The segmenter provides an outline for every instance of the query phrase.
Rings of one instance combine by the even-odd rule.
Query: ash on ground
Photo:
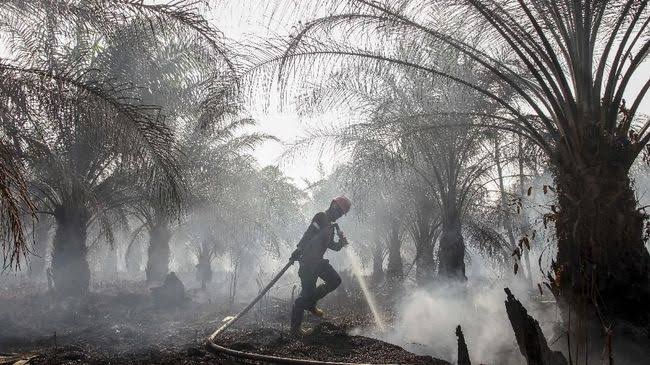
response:
[[[61,299],[32,288],[13,288],[10,295],[6,291],[0,298],[0,364],[11,364],[23,360],[31,364],[238,364],[241,360],[207,351],[206,337],[220,326],[223,318],[239,310],[245,303],[238,303],[230,308],[226,302],[213,299],[205,301],[187,300],[181,306],[162,308],[157,306],[148,288],[142,283],[120,282],[107,285],[81,299]],[[264,307],[256,308],[219,338],[219,344],[242,351],[285,357],[346,362],[424,364],[449,364],[444,361],[411,353],[397,346],[368,337],[347,335],[353,329],[371,325],[371,316],[364,312],[345,312],[350,305],[328,305],[329,319],[321,320],[309,315],[305,325],[313,329],[312,334],[299,338],[290,337],[288,329],[289,300],[272,299]]]

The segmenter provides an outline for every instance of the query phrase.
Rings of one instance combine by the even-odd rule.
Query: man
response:
[[[300,327],[303,319],[304,309],[319,317],[323,317],[324,312],[315,306],[317,302],[340,285],[341,279],[339,275],[323,256],[328,248],[337,251],[349,243],[345,236],[334,222],[349,211],[351,206],[350,200],[344,196],[340,196],[333,199],[328,209],[324,212],[317,213],[313,218],[310,225],[299,242],[297,249],[291,254],[291,261],[300,261],[300,267],[298,273],[301,280],[301,292],[294,304],[291,316],[291,331],[295,334],[304,334]],[[325,282],[316,287],[317,278],[321,278]],[[334,241],[335,227],[339,238],[338,242]]]

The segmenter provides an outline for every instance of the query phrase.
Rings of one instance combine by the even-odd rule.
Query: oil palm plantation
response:
[[[378,281],[385,279],[392,282],[403,280],[404,268],[402,257],[402,247],[410,201],[405,184],[399,184],[388,170],[380,168],[375,156],[362,148],[358,148],[353,155],[353,159],[329,179],[342,179],[343,190],[349,192],[355,205],[354,214],[358,219],[363,232],[353,232],[356,237],[372,237],[367,243],[371,250],[373,261],[373,280]],[[385,273],[383,268],[386,257],[388,262]]]
[[[437,272],[439,277],[462,281],[466,280],[465,269],[465,245],[462,232],[463,222],[479,191],[479,181],[492,166],[487,161],[483,144],[482,115],[492,106],[477,94],[461,85],[442,79],[434,79],[416,72],[400,71],[384,67],[368,71],[361,67],[350,67],[350,69],[338,72],[314,93],[314,102],[321,107],[328,107],[342,99],[358,114],[362,122],[353,122],[343,127],[343,131],[337,134],[327,129],[316,133],[312,132],[311,137],[333,137],[341,145],[352,149],[354,155],[366,155],[366,160],[376,160],[413,173],[425,188],[419,196],[427,197],[438,206],[429,212],[439,211],[441,228],[439,243]],[[433,264],[433,239],[436,225],[431,214],[425,212],[426,208],[423,213],[418,242],[423,241],[421,259]],[[428,50],[441,64],[445,64],[449,72],[473,74],[479,79],[484,76],[474,73],[471,62],[459,65],[460,57],[458,52]],[[422,269],[428,265],[423,261]],[[394,174],[394,180],[401,174]]]
[[[180,166],[182,173],[187,179],[187,191],[182,207],[183,213],[180,217],[170,204],[161,204],[156,190],[143,185],[133,190],[128,204],[131,215],[137,218],[141,225],[135,229],[136,234],[148,233],[149,239],[146,273],[147,281],[162,281],[169,271],[170,253],[170,243],[173,235],[178,231],[184,232],[189,241],[195,244],[200,266],[198,269],[203,273],[209,272],[209,263],[215,258],[217,242],[215,238],[220,236],[219,229],[223,229],[227,216],[227,211],[237,204],[233,195],[239,185],[245,185],[246,181],[238,176],[254,172],[247,152],[256,145],[272,137],[268,135],[246,131],[254,122],[247,118],[239,118],[237,108],[226,111],[226,107],[222,106],[218,115],[204,115],[215,114],[213,109],[200,114],[198,118],[190,119],[180,134],[179,146],[185,158]]]
[[[556,222],[557,254],[549,276],[550,286],[565,310],[579,308],[586,317],[605,319],[605,327],[611,324],[607,319],[622,318],[648,324],[647,302],[650,298],[650,256],[643,243],[642,229],[645,216],[638,208],[629,175],[630,165],[645,151],[650,140],[650,122],[637,114],[650,86],[650,80],[643,69],[650,47],[648,32],[650,17],[646,1],[505,1],[501,2],[476,0],[444,2],[426,0],[398,1],[349,0],[320,3],[328,15],[307,22],[285,47],[284,54],[265,58],[266,64],[275,66],[282,76],[307,65],[339,65],[346,62],[389,65],[395,68],[407,68],[456,82],[474,90],[500,105],[491,124],[496,128],[507,129],[535,142],[546,154],[553,167],[558,195],[558,207],[550,217]],[[414,50],[431,43],[457,50],[492,77],[500,87],[485,87],[469,77],[451,72],[438,64],[436,59],[418,52],[404,53],[402,49]],[[474,34],[484,41],[477,45],[467,41],[458,34]],[[500,94],[504,89],[516,95],[506,99]],[[630,87],[635,80],[640,82],[640,88]],[[283,77],[286,83],[296,77]]]
[[[110,215],[123,215],[129,189],[146,184],[156,190],[161,205],[177,206],[183,189],[178,167],[181,158],[169,120],[163,115],[171,112],[153,105],[157,101],[147,97],[160,85],[155,79],[133,78],[133,71],[154,65],[158,76],[172,78],[178,83],[186,74],[171,74],[169,65],[187,68],[187,63],[152,57],[152,49],[176,50],[178,55],[188,53],[205,60],[217,58],[226,63],[217,35],[197,13],[193,3],[178,2],[173,5],[149,5],[141,1],[63,1],[5,2],[0,7],[3,17],[1,24],[9,54],[0,66],[4,74],[2,92],[7,118],[3,118],[3,127],[15,148],[10,157],[28,165],[27,179],[34,194],[29,199],[45,213],[53,215],[56,221],[52,263],[57,291],[64,295],[87,292],[90,278],[86,252],[87,229],[94,225],[111,240]],[[141,172],[153,170],[163,178],[152,180],[152,175],[143,177]],[[193,49],[173,48],[174,44],[187,45]]]

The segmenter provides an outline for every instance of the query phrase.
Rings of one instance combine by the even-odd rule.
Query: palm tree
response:
[[[387,68],[378,76],[373,69],[365,74],[361,66],[336,74],[333,81],[314,91],[316,103],[329,103],[332,98],[341,98],[363,110],[367,110],[369,122],[353,123],[336,137],[341,144],[353,145],[356,150],[370,151],[372,158],[378,159],[382,156],[415,172],[429,190],[422,196],[429,196],[436,203],[441,214],[441,228],[438,267],[438,276],[462,281],[466,280],[465,269],[465,245],[462,233],[463,221],[477,193],[477,182],[492,165],[486,163],[486,155],[482,153],[483,131],[473,124],[481,124],[482,120],[471,116],[472,111],[479,116],[492,106],[463,86],[443,79],[435,80],[414,72],[395,72]],[[479,80],[482,76],[473,72],[471,61],[458,65],[461,60],[458,52],[441,51],[436,57],[451,72],[468,74],[473,73]],[[421,239],[426,241],[433,233],[431,229],[426,229]],[[373,77],[378,78],[369,86],[365,85],[365,81]],[[330,130],[321,131],[321,136],[332,136]],[[353,75],[357,75],[357,81],[350,82]],[[421,260],[429,258],[427,253]]]
[[[411,215],[408,229],[411,237],[415,244],[416,250],[415,258],[414,262],[416,266],[415,279],[419,286],[430,284],[434,277],[437,264],[434,254],[435,246],[441,232],[441,215],[440,208],[434,199],[428,188],[420,183],[412,183],[410,185],[410,190],[414,207]]]
[[[231,264],[231,275],[230,300],[234,302],[239,283],[253,274],[258,270],[241,271],[242,268],[259,266],[272,258],[287,259],[281,256],[293,248],[302,233],[304,218],[301,211],[301,206],[306,198],[304,192],[297,188],[289,178],[283,174],[277,166],[269,166],[259,169],[251,159],[247,159],[248,164],[230,165],[233,169],[228,183],[224,184],[212,208],[210,234],[218,235],[219,239],[212,242],[217,246],[212,248],[220,256],[229,256]]]
[[[369,236],[373,238],[369,241],[373,255],[373,278],[380,282],[384,277],[389,281],[400,281],[403,277],[403,262],[401,254],[406,218],[409,211],[408,202],[408,192],[402,184],[395,180],[391,173],[383,169],[377,169],[378,165],[373,156],[367,154],[361,148],[356,150],[351,161],[336,171],[330,179],[339,179],[343,180],[344,191],[350,192],[352,201],[354,201],[354,214],[363,228],[363,232],[354,232],[358,236]],[[385,274],[383,268],[383,263],[386,256],[388,261]]]
[[[107,222],[105,216],[123,203],[124,187],[134,180],[129,171],[133,170],[138,159],[156,156],[156,149],[172,146],[172,135],[155,116],[134,107],[129,112],[117,110],[105,101],[74,90],[64,90],[57,84],[35,82],[28,92],[37,97],[38,103],[30,105],[29,114],[18,116],[15,126],[21,125],[20,135],[24,142],[16,156],[25,162],[29,168],[28,179],[39,209],[44,213],[53,215],[57,224],[55,236],[52,263],[57,290],[64,294],[83,293],[89,285],[89,271],[86,256],[86,231],[93,222]],[[148,136],[143,136],[135,125],[124,124],[124,118],[130,115],[157,129],[151,131]],[[173,155],[164,152],[157,155],[168,168],[173,168]],[[104,231],[110,236],[109,229]]]
[[[9,38],[12,59],[3,60],[0,66],[4,74],[2,96],[6,110],[10,111],[5,129],[19,148],[12,157],[21,159],[29,164],[31,183],[36,191],[36,198],[43,211],[54,216],[57,224],[52,261],[57,290],[63,294],[81,294],[87,291],[90,278],[86,254],[87,229],[97,223],[110,241],[112,237],[108,214],[122,214],[129,187],[151,181],[151,176],[142,178],[141,172],[155,170],[163,178],[155,180],[160,204],[175,206],[180,198],[182,181],[177,168],[180,157],[172,130],[158,107],[142,102],[148,95],[139,86],[147,86],[150,95],[159,83],[154,80],[134,86],[132,82],[144,80],[131,77],[133,71],[160,61],[150,56],[151,50],[161,48],[155,44],[191,44],[194,48],[177,50],[182,54],[187,50],[204,61],[223,55],[218,33],[209,28],[206,21],[195,13],[192,3],[179,2],[173,5],[148,5],[140,1],[127,0],[78,2],[61,0],[44,2],[6,1],[0,8],[3,18],[2,31],[15,36]],[[173,81],[180,83],[185,74],[179,74]],[[156,69],[170,68],[168,61]],[[177,37],[160,37],[163,32]]]
[[[425,0],[400,1],[396,4],[371,0],[350,0],[332,3],[327,16],[307,22],[288,44],[283,55],[266,58],[267,63],[277,66],[284,75],[288,68],[302,67],[306,64],[337,65],[345,59],[411,69],[462,84],[499,104],[500,108],[494,114],[493,127],[509,130],[535,142],[546,154],[553,166],[558,192],[558,208],[554,214],[558,250],[549,284],[564,308],[585,308],[587,317],[624,318],[647,324],[647,302],[650,298],[650,257],[642,242],[643,213],[639,211],[628,174],[633,161],[646,150],[650,139],[650,121],[640,120],[637,112],[650,86],[650,79],[642,73],[641,66],[647,58],[650,45],[647,30],[650,19],[646,1],[601,1],[583,0],[571,2],[530,0],[501,2],[477,0],[447,3]],[[432,43],[457,50],[494,78],[494,82],[515,93],[515,98],[502,98],[498,88],[477,84],[475,80],[439,67],[435,58],[421,56],[423,52],[400,53],[395,50],[406,47],[413,50]],[[477,46],[457,36],[471,29],[486,41]],[[634,79],[641,80],[641,88],[636,91],[629,87]],[[449,19],[463,20],[449,27]]]
[[[146,269],[147,281],[162,281],[169,271],[170,251],[170,242],[173,234],[179,229],[184,231],[191,241],[199,242],[196,252],[198,253],[199,265],[198,270],[204,273],[211,272],[208,265],[215,257],[215,237],[220,237],[219,227],[223,228],[225,211],[238,203],[233,200],[233,191],[238,184],[246,183],[236,175],[244,175],[250,168],[250,158],[246,156],[246,152],[263,141],[273,139],[268,135],[243,131],[255,123],[250,119],[238,116],[240,109],[234,104],[227,110],[222,107],[219,114],[212,109],[208,109],[197,117],[188,121],[187,126],[182,131],[179,142],[181,151],[185,158],[180,168],[187,181],[187,195],[182,209],[189,214],[183,219],[177,219],[177,213],[167,204],[161,204],[156,190],[149,189],[146,184],[135,189],[129,203],[130,211],[143,225],[135,230],[136,235],[142,233],[142,228],[149,234],[148,257]]]

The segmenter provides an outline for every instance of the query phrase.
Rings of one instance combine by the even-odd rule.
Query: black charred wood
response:
[[[529,315],[524,307],[514,296],[508,288],[504,288],[508,298],[505,303],[507,314],[513,328],[518,346],[522,354],[526,359],[528,365],[568,365],[567,360],[561,352],[551,350],[548,345],[547,341],[541,330],[538,321],[533,318]]]
[[[457,365],[471,365],[471,363],[466,342],[465,343],[464,335],[460,325],[456,327],[456,333],[458,345],[458,360]]]
[[[184,285],[176,275],[174,272],[170,272],[166,277],[163,285],[151,288],[153,299],[156,306],[161,307],[168,307],[179,306],[185,303],[187,299]]]

